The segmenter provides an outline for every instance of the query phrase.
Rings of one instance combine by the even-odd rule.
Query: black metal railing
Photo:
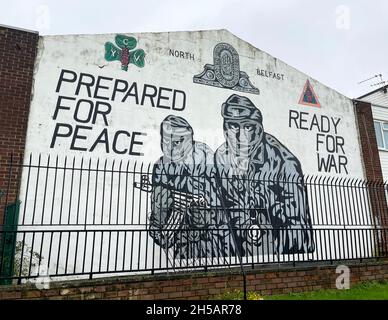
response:
[[[380,258],[387,256],[388,242],[386,184],[379,182],[367,182],[356,179],[278,174],[230,169],[219,170],[214,164],[190,165],[164,164],[150,165],[120,161],[46,156],[30,157],[23,163],[12,158],[7,165],[8,172],[0,200],[0,207],[4,214],[4,222],[0,230],[0,283],[34,281],[46,275],[58,280],[138,273],[174,272],[184,270],[242,267],[253,267],[264,264],[310,262]]]

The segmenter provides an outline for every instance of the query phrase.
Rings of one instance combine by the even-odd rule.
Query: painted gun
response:
[[[172,188],[166,187],[168,186],[163,186],[163,188],[167,189],[172,192],[173,198],[175,203],[176,201],[176,206],[187,208],[194,206],[207,207],[209,206],[206,200],[203,195],[197,195],[192,193],[182,192]],[[155,187],[149,180],[148,175],[142,175],[140,182],[134,182],[134,187],[140,189],[140,190],[148,193],[152,192],[153,187]]]
[[[168,208],[169,214],[167,221],[163,225],[161,232],[165,243],[171,243],[174,236],[176,230],[180,229],[186,215],[191,213],[192,209],[200,207],[203,208],[208,208],[209,206],[206,200],[203,195],[197,195],[190,193],[183,192],[172,188],[168,188],[167,186],[162,186],[171,192],[172,198],[172,202]],[[145,192],[150,193],[156,185],[153,185],[149,180],[148,175],[142,175],[140,182],[135,182],[134,187],[139,189]]]

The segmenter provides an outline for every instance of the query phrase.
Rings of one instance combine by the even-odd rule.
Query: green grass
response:
[[[217,297],[216,300],[243,300],[243,296],[244,297],[243,291],[238,290],[234,290],[234,291],[227,292]],[[247,300],[263,300],[263,298],[259,293],[255,292],[247,292]]]
[[[279,295],[267,296],[263,298],[266,300],[388,300],[388,282],[369,282],[356,285],[347,290],[339,290],[335,289],[329,290],[323,290],[311,292],[297,293],[292,293],[284,295]]]
[[[347,290],[339,290],[335,289],[310,292],[297,293],[293,293],[281,295],[266,296],[262,296],[257,292],[247,292],[248,300],[388,300],[388,282],[366,282],[353,286]],[[219,299],[228,300],[243,300],[243,292],[236,290],[237,291],[228,292],[220,296]]]

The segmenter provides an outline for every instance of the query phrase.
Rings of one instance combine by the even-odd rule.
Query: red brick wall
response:
[[[359,133],[360,142],[365,173],[369,186],[368,190],[370,199],[370,203],[373,214],[376,218],[377,224],[383,226],[384,228],[388,228],[388,210],[386,198],[386,187],[383,182],[383,178],[379,155],[378,147],[374,128],[371,104],[366,102],[356,101],[354,102]],[[386,238],[385,239],[386,231],[383,238],[376,232],[376,236],[379,246],[378,248],[382,254],[388,253],[388,242]]]
[[[365,172],[367,180],[374,181],[379,181],[383,180],[383,177],[381,168],[379,155],[376,137],[373,122],[373,117],[372,113],[371,104],[366,102],[354,101],[358,126],[363,159]]]
[[[6,192],[8,188],[8,181],[9,177],[7,165],[10,160],[12,153],[18,161],[23,156],[25,146],[27,125],[29,112],[33,79],[33,73],[39,35],[37,33],[18,30],[0,26],[0,190]],[[19,170],[15,170],[12,175],[8,203],[14,202],[17,192],[17,180],[19,174]],[[0,197],[0,226],[2,223],[6,196]]]
[[[201,274],[186,274],[143,276],[121,277],[51,283],[49,289],[39,290],[32,285],[22,285],[0,286],[0,299],[53,299],[58,300],[79,299],[102,299],[131,300],[148,299],[152,300],[177,299],[206,299],[215,298],[226,292],[236,290],[242,290],[242,277],[237,270],[235,271]],[[251,270],[247,272],[247,289],[267,295],[335,288],[336,279],[339,275],[336,271],[336,265],[331,266],[317,266],[275,269],[263,268],[259,270]],[[350,270],[350,286],[360,282],[388,280],[388,261],[378,261],[380,262],[356,263],[346,263]]]

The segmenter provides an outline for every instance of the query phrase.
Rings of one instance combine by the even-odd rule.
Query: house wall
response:
[[[388,123],[388,95],[387,91],[382,88],[364,96],[360,97],[361,100],[367,102],[371,103],[372,107],[373,120],[383,121]],[[384,180],[388,180],[388,151],[379,148],[379,156]]]
[[[370,102],[371,104],[381,106],[388,107],[388,97],[387,88],[386,86],[382,88],[364,96],[360,97],[363,101]]]
[[[9,163],[13,160],[15,162],[19,162],[23,159],[25,148],[27,125],[30,106],[34,67],[38,41],[38,34],[34,32],[6,27],[0,25],[0,225],[2,225],[4,216],[4,212],[6,204],[11,204],[15,202],[19,190],[19,186],[18,182],[20,173],[20,168],[14,168],[10,171]]]
[[[66,222],[72,221],[90,231],[101,226],[94,221],[111,222],[117,225],[130,214],[116,204],[126,197],[125,188],[118,189],[120,183],[115,180],[105,181],[101,175],[92,177],[88,185],[80,167],[88,164],[102,170],[105,162],[112,169],[121,171],[121,163],[143,163],[151,169],[156,164],[185,153],[185,159],[198,159],[211,167],[211,175],[224,169],[240,174],[251,174],[256,180],[262,175],[277,174],[285,176],[319,175],[348,179],[370,179],[369,171],[373,174],[376,163],[368,164],[371,155],[363,149],[368,143],[359,131],[361,117],[365,131],[371,130],[371,117],[362,118],[353,101],[224,30],[211,31],[160,33],[44,36],[39,38],[37,56],[30,55],[28,68],[21,68],[30,76],[22,92],[24,105],[27,109],[32,85],[32,99],[30,109],[18,113],[22,120],[4,118],[5,127],[17,126],[23,134],[28,117],[27,138],[24,151],[24,138],[8,133],[6,138],[17,142],[24,157],[24,168],[19,190],[14,183],[13,190],[20,193],[21,209],[19,230],[30,230],[24,224],[37,225],[44,224],[48,231],[54,221],[59,231],[69,230]],[[76,256],[79,240],[85,253],[92,248],[92,243],[86,234],[79,236],[70,232],[64,236],[47,239],[42,233],[35,237],[31,232],[22,239],[35,251],[39,251],[49,270],[60,270],[64,273],[85,263],[84,258]],[[136,197],[127,196],[128,203],[134,203],[136,211],[136,225],[146,225],[158,189],[154,187],[152,196],[136,189]],[[124,260],[122,248],[145,243],[151,247],[160,248],[144,229],[142,235],[123,242],[119,234],[108,240]],[[99,235],[96,254],[102,258],[93,262],[94,251],[85,257],[86,265],[93,270],[107,263],[107,271],[112,271],[103,236]],[[250,148],[240,149],[242,156],[233,154],[232,135],[238,136],[242,145],[248,140]],[[258,164],[251,172],[243,165],[250,156],[251,148]],[[302,214],[308,214],[302,199],[307,198],[303,192],[296,197],[296,206]],[[315,212],[310,212],[313,222],[321,220],[328,213],[316,208]],[[113,197],[96,206],[101,200],[101,185],[109,190]],[[368,227],[373,225],[371,209],[363,203]],[[151,252],[139,253],[132,257],[142,265]],[[70,179],[71,170],[51,170],[53,166],[66,169],[74,166],[80,173]],[[57,257],[58,252],[68,252],[75,264],[68,265],[68,256]],[[7,65],[5,76],[13,74],[13,61]],[[166,151],[170,142],[185,147],[174,147],[170,154]],[[50,259],[49,247],[63,249],[55,251],[55,258]],[[79,187],[76,199],[71,191],[70,180],[72,185]],[[156,172],[151,174],[151,181],[157,181],[161,176]],[[46,170],[36,170],[36,164],[47,165]],[[165,259],[164,253],[160,250],[155,259]],[[257,210],[260,196],[257,192],[254,202]],[[118,218],[111,221],[112,206]],[[193,142],[186,139],[191,127]],[[343,213],[338,206],[334,212],[338,217]],[[29,47],[32,53],[37,43],[32,41]],[[335,196],[328,194],[328,201],[334,203]],[[360,216],[360,212],[353,212],[355,222]],[[224,126],[224,116],[229,118],[228,127]],[[222,105],[227,102],[234,107],[228,109]],[[182,160],[171,160],[182,167]],[[12,59],[23,62],[15,53]],[[326,245],[334,249],[335,241]],[[352,252],[346,251],[345,256],[354,256]],[[360,258],[368,254],[360,251]],[[239,203],[245,209],[248,203]],[[11,36],[6,45],[14,41]],[[15,149],[11,143],[7,150]],[[9,155],[9,151],[4,151],[2,155]],[[31,76],[33,60],[35,65]],[[236,124],[240,133],[236,134]]]
[[[116,34],[49,36],[41,37],[35,71],[34,94],[31,110],[26,153],[114,159],[154,163],[162,154],[161,148],[160,123],[169,115],[184,117],[193,128],[195,141],[206,143],[214,153],[225,141],[220,107],[233,93],[249,98],[262,113],[264,130],[274,136],[299,159],[304,173],[346,176],[363,178],[360,149],[358,143],[355,116],[351,100],[275,58],[243,41],[224,30],[214,31],[131,34],[137,41],[137,46],[129,51],[142,62],[141,68],[131,63],[123,71],[121,61],[107,61],[106,51],[110,54],[121,50],[115,41]],[[209,71],[207,76],[216,76],[204,65],[215,65],[213,51],[219,43],[226,43],[234,48],[236,63],[230,64],[236,77],[228,82],[226,76],[222,85],[217,79],[209,80],[205,75],[198,77],[204,70]],[[308,79],[318,101],[315,105],[299,100]],[[93,146],[101,133],[104,140],[107,129],[107,142],[100,142]],[[245,90],[241,85],[233,85],[235,81],[250,82]],[[115,91],[115,82],[119,90],[126,86],[125,81],[128,85],[126,92]],[[329,166],[319,165],[319,159],[326,162],[329,156]],[[240,77],[239,71],[244,72],[248,77]],[[94,82],[90,87],[80,84]],[[98,102],[100,114],[96,113]],[[151,98],[145,94],[156,95]]]
[[[373,119],[387,123],[388,123],[388,102],[386,102],[386,107],[383,103],[383,105],[374,105],[373,103],[372,107]],[[380,149],[379,150],[379,156],[383,175],[384,181],[388,180],[388,150]]]
[[[49,155],[61,168],[73,161],[78,168],[85,161],[97,166],[107,159],[117,171],[120,161],[150,164],[172,162],[180,169],[194,159],[211,166],[207,186],[212,184],[213,171],[227,170],[233,174],[242,171],[256,179],[263,175],[279,175],[284,179],[289,176],[318,175],[347,178],[365,179],[354,107],[351,100],[224,30],[212,31],[160,33],[46,36],[40,37],[34,75],[33,95],[27,133],[26,153],[45,164]],[[100,200],[99,194],[89,195],[89,190],[103,182],[102,176],[91,178],[92,187],[84,188],[86,181],[75,175],[74,185],[80,184],[78,200],[73,200],[68,183],[61,178],[66,173],[49,174],[44,188],[45,175],[24,170],[21,186],[23,216],[19,223],[39,221],[49,211],[50,221],[62,220],[62,212],[69,213],[68,221],[78,221],[79,211],[91,230],[96,216],[103,221],[111,211],[111,207],[126,197],[124,188],[118,189],[118,181],[106,182],[116,196],[97,207],[92,204]],[[127,246],[146,244],[133,258],[146,268],[153,261],[149,255],[156,239],[143,232],[124,243],[119,234],[110,240],[119,253]],[[150,214],[158,217],[159,196],[164,200],[163,187],[154,187],[152,194],[142,193],[137,197],[127,199],[139,207],[139,224],[147,225]],[[307,198],[302,191],[293,195],[302,228],[307,227],[308,216],[303,199]],[[65,239],[53,239],[53,247],[70,246],[70,255],[77,251],[76,234],[67,234]],[[23,240],[37,249],[42,242],[44,262],[49,254],[44,237],[33,238],[31,234]],[[93,259],[94,254],[84,258],[93,270],[108,262],[109,254],[102,254],[102,260]],[[233,138],[237,136],[243,146],[248,140],[249,148],[241,148],[239,157],[234,154]],[[155,259],[163,265],[169,265],[163,252],[156,250]],[[97,253],[105,250],[103,236],[97,235]],[[89,250],[96,250],[86,234],[81,240]],[[306,254],[315,246],[311,243],[298,244]],[[243,167],[252,156],[257,163],[252,170]],[[164,180],[156,168],[152,175],[152,181]],[[254,195],[255,209],[262,205],[258,191]],[[59,189],[49,201],[45,195],[46,190]],[[59,269],[66,273],[67,263],[60,257]],[[214,194],[209,189],[207,202],[215,204]],[[310,215],[323,216],[329,214],[318,209]],[[243,203],[235,197],[239,206],[246,208],[253,204]],[[28,182],[35,179],[38,187],[28,187]],[[174,187],[178,189],[182,182],[174,180]],[[240,192],[236,186],[230,186],[234,190],[237,196]],[[229,120],[227,128],[223,123],[227,116]],[[75,256],[74,263],[79,266],[79,258]],[[143,206],[149,199],[150,205],[148,209]],[[81,210],[72,207],[77,201]],[[120,216],[122,208],[114,207]],[[361,214],[350,211],[355,218]],[[92,223],[87,217],[93,212]],[[316,248],[323,245],[316,240]],[[192,138],[186,135],[192,129]],[[328,242],[322,247],[335,245]],[[184,159],[176,160],[184,153]],[[55,270],[58,266],[47,266]],[[173,146],[169,154],[169,145]]]

